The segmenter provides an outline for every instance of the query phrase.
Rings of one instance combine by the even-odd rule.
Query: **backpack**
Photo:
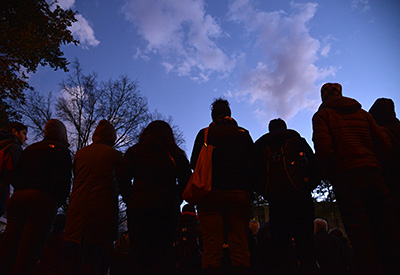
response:
[[[173,243],[173,255],[175,266],[176,268],[185,267],[199,267],[200,269],[201,264],[202,254],[200,246],[200,240],[198,235],[193,227],[183,226],[179,226],[177,230],[175,241]]]
[[[266,171],[265,195],[267,199],[279,199],[284,198],[288,199],[299,196],[299,194],[304,194],[312,190],[310,187],[310,173],[312,170],[308,161],[309,152],[306,152],[304,144],[308,145],[304,138],[298,137],[294,137],[281,142],[277,142],[264,147],[263,151],[264,163]]]
[[[10,153],[12,146],[12,144],[10,143],[0,149],[0,179],[2,179],[4,174],[5,170],[11,170],[13,169],[12,160],[12,154]]]

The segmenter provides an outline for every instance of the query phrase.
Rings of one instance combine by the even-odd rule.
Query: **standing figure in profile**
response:
[[[211,106],[211,112],[212,122],[209,127],[208,136],[208,143],[214,146],[212,161],[212,191],[199,201],[197,208],[203,237],[203,249],[202,268],[211,274],[221,271],[221,263],[223,256],[224,234],[226,233],[230,256],[233,272],[250,272],[250,255],[248,245],[248,227],[251,214],[251,202],[249,193],[253,190],[250,179],[250,163],[253,144],[252,138],[247,130],[238,126],[237,122],[231,117],[231,111],[227,100],[219,98],[214,101]],[[191,157],[191,168],[195,168],[200,151],[204,143],[204,128],[197,133]]]
[[[386,184],[391,194],[397,217],[400,223],[400,157],[400,121],[396,116],[394,103],[393,100],[386,98],[379,98],[374,103],[370,109],[369,112],[380,127],[381,125],[390,138],[392,143],[392,149],[389,157],[382,167],[383,171],[383,175]]]
[[[127,206],[128,220],[128,227],[131,249],[132,274],[168,274],[172,272],[172,266],[170,258],[174,235],[180,215],[180,205],[182,201],[182,193],[191,175],[189,163],[184,151],[177,146],[172,129],[169,124],[163,121],[158,120],[152,122],[144,129],[139,138],[139,142],[128,149],[123,158],[117,176],[120,192]]]
[[[100,121],[93,134],[93,143],[79,150],[75,155],[73,163],[74,182],[67,214],[65,233],[65,241],[68,242],[68,259],[66,267],[66,274],[105,274],[108,264],[104,268],[106,249],[112,246],[112,242],[117,239],[118,231],[118,189],[116,179],[116,172],[119,164],[122,158],[122,153],[113,148],[117,137],[115,128],[106,120],[104,119]]]
[[[13,182],[14,186],[14,192],[9,202],[7,210],[7,226],[4,238],[0,244],[0,265],[2,274],[33,274],[36,264],[40,257],[45,244],[50,234],[59,207],[64,204],[70,191],[72,162],[68,145],[66,128],[62,122],[56,119],[51,119],[46,124],[44,130],[44,139],[29,146],[24,150],[17,164],[18,175]]]
[[[12,176],[12,172],[16,166],[16,164],[22,152],[22,147],[27,139],[27,132],[28,128],[23,124],[19,122],[14,122],[7,125],[4,129],[0,129],[0,161],[2,162],[0,165],[0,217],[5,213],[8,200],[9,200],[10,190],[10,184]]]
[[[325,83],[321,89],[322,103],[313,117],[313,139],[317,158],[322,168],[324,179],[328,179],[332,183],[340,213],[347,233],[354,250],[359,274],[400,274],[400,267],[397,262],[400,257],[400,227],[395,215],[389,192],[382,176],[377,153],[389,152],[391,146],[389,138],[382,129],[376,123],[371,115],[362,109],[360,104],[354,99],[342,96],[342,86],[337,83]],[[386,251],[378,250],[377,244]],[[385,258],[384,262],[380,259]]]

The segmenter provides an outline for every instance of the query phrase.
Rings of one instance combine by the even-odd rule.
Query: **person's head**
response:
[[[44,135],[45,139],[50,139],[61,143],[65,145],[65,146],[69,146],[68,141],[67,135],[67,131],[65,126],[62,122],[57,119],[50,119],[46,124],[44,130]]]
[[[112,146],[115,144],[116,138],[116,132],[115,128],[106,120],[104,119],[99,122],[99,123],[94,132],[92,138],[94,143],[101,143],[106,144]]]
[[[328,230],[328,226],[327,222],[324,219],[318,218],[314,220],[314,233],[321,231],[323,231],[327,232]]]
[[[5,127],[5,129],[15,135],[22,145],[23,145],[28,138],[27,139],[27,135],[28,127],[23,124],[19,122],[13,122],[11,123]]]
[[[213,121],[214,121],[219,118],[222,118],[227,116],[230,117],[231,115],[231,110],[228,101],[222,98],[216,98],[211,105],[211,116]]]
[[[378,98],[371,107],[369,111],[370,115],[371,114],[378,125],[383,126],[396,120],[395,106],[393,100],[388,98]]]
[[[286,125],[285,121],[280,118],[278,118],[270,121],[269,124],[268,129],[269,127],[269,132],[272,132],[283,129],[287,129],[287,125]]]
[[[170,126],[167,122],[160,120],[157,120],[153,121],[144,129],[139,137],[139,142],[141,142],[145,140],[147,136],[152,136],[157,138],[160,140],[165,140],[170,142],[171,143],[175,144],[175,140],[172,128]]]
[[[342,86],[338,83],[325,83],[321,88],[321,96],[322,102],[326,102],[331,100],[335,98],[342,97]]]
[[[257,234],[260,228],[260,223],[258,221],[254,220],[250,220],[249,224],[249,228],[254,235]]]
[[[190,204],[187,204],[182,207],[182,212],[187,212],[196,213],[196,211],[194,205]]]

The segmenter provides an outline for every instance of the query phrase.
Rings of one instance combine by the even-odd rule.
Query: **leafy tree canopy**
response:
[[[75,12],[70,9],[64,10],[58,6],[56,1],[49,4],[46,0],[2,0],[0,7],[0,90],[4,98],[24,98],[24,90],[30,87],[27,81],[28,79],[27,73],[31,73],[36,71],[39,65],[43,66],[48,65],[56,70],[61,69],[68,71],[67,67],[68,62],[63,53],[60,49],[61,45],[72,43],[76,45],[80,42],[74,39],[71,32],[68,28],[76,21]]]

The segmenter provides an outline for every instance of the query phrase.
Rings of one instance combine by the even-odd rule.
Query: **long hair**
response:
[[[179,148],[176,143],[172,128],[170,126],[167,122],[160,120],[155,120],[150,123],[142,132],[139,137],[139,144],[147,140],[155,138],[162,146],[172,153],[179,153],[185,155],[183,150]]]

